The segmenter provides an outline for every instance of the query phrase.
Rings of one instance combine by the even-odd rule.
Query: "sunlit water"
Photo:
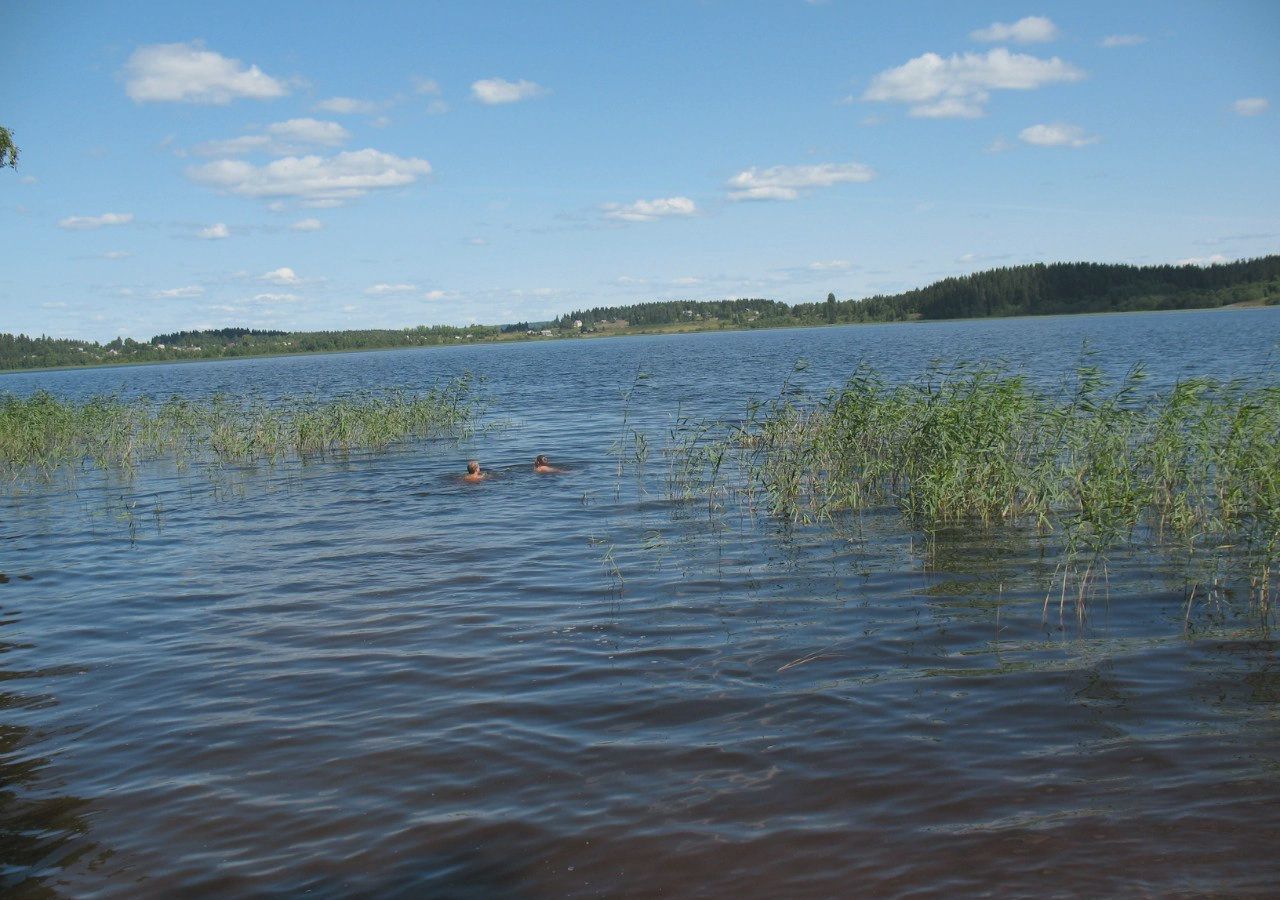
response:
[[[1187,576],[1165,555],[1127,555],[1083,626],[1044,601],[1056,562],[1052,541],[1023,529],[950,530],[929,541],[887,512],[833,529],[800,528],[670,500],[657,450],[639,475],[609,452],[627,425],[660,440],[677,416],[732,416],[782,389],[822,393],[868,362],[891,378],[917,377],[936,360],[1000,360],[1052,391],[1076,368],[1086,341],[1096,363],[1119,375],[1143,361],[1153,390],[1189,375],[1275,380],[1280,309],[883,326],[543,343],[0,376],[0,393],[280,396],[427,386],[467,371],[483,376],[488,420],[506,423],[462,445],[422,443],[349,459],[204,472],[149,466],[130,482],[92,476],[4,493],[0,531],[0,779],[0,884],[19,895],[718,896],[1273,894],[1280,872],[1274,847],[1280,824],[1280,675],[1275,642],[1239,590],[1187,613]],[[502,476],[475,486],[456,478],[471,455]],[[535,477],[528,464],[541,451],[572,471]]]

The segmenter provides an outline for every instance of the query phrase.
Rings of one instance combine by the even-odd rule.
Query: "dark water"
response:
[[[1273,895],[1280,872],[1280,672],[1276,643],[1238,585],[1186,613],[1186,574],[1162,553],[1117,559],[1109,596],[1093,602],[1086,626],[1043,606],[1056,561],[1051,540],[1017,528],[945,531],[930,542],[885,512],[845,529],[789,529],[763,518],[717,517],[667,498],[660,459],[620,477],[610,449],[627,422],[659,439],[676,415],[730,415],[788,385],[821,392],[867,361],[894,377],[915,377],[935,359],[1001,359],[1052,389],[1078,364],[1082,342],[1114,373],[1145,361],[1154,388],[1190,374],[1274,379],[1280,309],[849,328],[497,346],[0,376],[0,392],[333,395],[368,388],[427,385],[467,370],[484,376],[491,418],[509,423],[461,447],[422,445],[342,460],[200,474],[150,467],[131,483],[93,477],[4,493],[0,513],[0,883],[18,896],[558,896]],[[472,454],[506,477],[469,486],[454,477]],[[563,476],[532,476],[526,465],[540,451],[573,468]]]

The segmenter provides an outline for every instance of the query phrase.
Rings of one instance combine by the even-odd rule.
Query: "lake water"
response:
[[[91,475],[3,492],[0,531],[0,886],[20,896],[626,896],[1273,895],[1280,876],[1280,674],[1276,640],[1238,590],[1187,616],[1187,575],[1162,554],[1129,554],[1083,628],[1042,612],[1056,561],[1051,540],[1021,528],[953,529],[927,541],[890,514],[868,516],[855,536],[743,516],[716,517],[667,497],[660,457],[620,475],[611,447],[627,425],[660,440],[677,416],[731,416],[784,388],[821,393],[867,362],[893,379],[919,376],[936,360],[999,360],[1051,391],[1063,385],[1088,345],[1095,363],[1118,375],[1142,361],[1154,390],[1191,375],[1277,380],[1280,309],[850,327],[520,344],[3,375],[0,393],[329,397],[366,389],[426,387],[467,371],[482,376],[489,420],[506,423],[458,446],[430,442],[352,458],[205,473],[146,466],[132,482]],[[455,478],[472,455],[504,477],[473,486]],[[541,451],[572,471],[534,477],[527,465]]]

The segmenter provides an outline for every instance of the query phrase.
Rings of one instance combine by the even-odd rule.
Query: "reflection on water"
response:
[[[93,842],[83,839],[88,829],[84,815],[88,801],[60,793],[47,751],[58,741],[25,722],[38,718],[38,711],[55,701],[50,697],[20,691],[24,681],[59,673],[15,670],[6,665],[15,646],[5,640],[6,631],[16,623],[12,613],[0,604],[0,678],[7,686],[0,692],[0,888],[34,898],[53,894],[46,881],[93,849]],[[19,580],[30,580],[30,576],[20,575]],[[0,584],[10,583],[5,575]]]
[[[850,361],[884,352],[896,366],[956,344],[1014,358],[1031,325],[974,323],[936,330],[848,329],[492,348],[46,374],[52,390],[287,390],[294,379],[324,390],[430,381],[462,366],[488,375],[497,415],[521,424],[480,435],[451,455],[408,446],[384,455],[193,474],[146,466],[131,483],[89,476],[4,495],[0,516],[0,656],[2,884],[37,895],[559,896],[941,894],[1270,894],[1278,878],[1273,841],[1280,818],[1277,647],[1234,584],[1188,613],[1185,567],[1161,552],[1120,557],[1083,627],[1044,608],[1059,549],[1057,536],[1019,527],[912,533],[889,511],[805,529],[668,498],[661,463],[616,474],[621,402],[639,367],[652,374],[628,401],[627,425],[659,437],[676,413],[731,414],[749,392],[775,390],[802,354],[810,389],[839,381]],[[1163,375],[1252,362],[1222,353],[1274,345],[1280,317],[1262,312],[1238,335],[1196,337],[1241,319],[1222,314],[1109,318],[1138,331],[1111,344],[1142,347],[1152,332],[1183,352]],[[471,456],[506,476],[475,486],[454,478]],[[540,451],[572,468],[558,478],[534,477],[528,463]],[[1075,340],[1084,324],[1034,324],[1059,343]],[[680,355],[689,347],[709,348],[698,372]]]

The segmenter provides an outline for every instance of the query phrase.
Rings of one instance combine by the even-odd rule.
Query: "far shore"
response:
[[[815,323],[780,324],[758,327],[728,324],[719,319],[713,324],[684,324],[646,328],[630,327],[593,332],[535,336],[516,335],[494,339],[463,341],[416,347],[378,347],[286,352],[265,352],[259,354],[164,360],[148,360],[10,369],[0,369],[0,376],[61,371],[75,371],[148,366],[183,365],[202,363],[220,363],[261,359],[402,351],[433,351],[456,347],[510,345],[560,341],[648,336],[701,334],[723,332],[771,331],[804,329],[900,325],[907,326],[938,323],[1070,318],[1124,315],[1149,315],[1194,312],[1206,313],[1268,308],[1280,310],[1280,306],[1270,306],[1260,301],[1248,301],[1224,306],[1166,310],[1132,310],[1034,315],[969,317],[942,319],[914,319],[878,322]]]

